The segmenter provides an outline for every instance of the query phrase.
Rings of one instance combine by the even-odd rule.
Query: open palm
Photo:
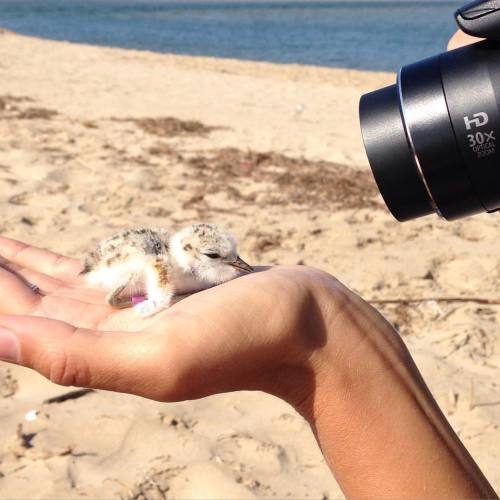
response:
[[[193,398],[231,390],[261,388],[273,393],[273,375],[280,366],[298,366],[305,362],[311,351],[321,340],[319,336],[323,328],[323,310],[331,307],[331,291],[341,299],[345,290],[332,277],[320,271],[302,266],[270,268],[193,295],[151,318],[142,319],[131,309],[115,310],[105,304],[103,291],[87,288],[78,274],[81,268],[79,261],[0,236],[0,327],[13,331],[20,344],[19,363],[32,367],[59,384],[101,388],[133,393],[165,401]],[[327,289],[329,293],[329,305],[322,304],[321,295]],[[29,284],[37,285],[42,293],[35,293]]]

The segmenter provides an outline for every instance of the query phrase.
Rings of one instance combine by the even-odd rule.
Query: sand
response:
[[[252,263],[311,264],[330,271],[367,299],[427,299],[420,302],[381,305],[383,312],[399,329],[438,402],[495,488],[500,490],[500,376],[499,305],[439,300],[450,296],[498,300],[500,221],[496,215],[483,215],[450,224],[433,216],[405,224],[395,222],[385,208],[370,176],[359,133],[357,109],[360,94],[393,82],[395,75],[309,67],[183,57],[40,40],[5,32],[0,33],[0,233],[78,257],[97,240],[125,226],[148,225],[176,227],[199,219],[226,224],[240,240],[242,256]],[[262,393],[233,393],[180,404],[161,404],[130,396],[97,391],[61,402],[46,401],[72,389],[55,386],[27,369],[0,365],[0,498],[251,498],[255,497],[334,498],[343,497],[320,453],[308,425],[286,403]]]

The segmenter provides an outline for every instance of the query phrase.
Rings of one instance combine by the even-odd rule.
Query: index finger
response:
[[[79,260],[66,257],[51,251],[31,246],[16,240],[0,236],[0,255],[9,261],[27,268],[67,282],[76,280],[81,269],[81,264]]]

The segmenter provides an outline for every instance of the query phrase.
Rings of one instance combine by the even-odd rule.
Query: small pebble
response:
[[[39,412],[38,410],[31,410],[26,413],[24,418],[25,418],[26,421],[31,422],[36,420]]]

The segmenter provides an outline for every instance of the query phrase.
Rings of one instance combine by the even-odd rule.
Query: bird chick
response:
[[[148,317],[169,306],[175,297],[194,293],[228,281],[243,274],[252,272],[254,270],[238,256],[236,239],[219,227],[211,224],[198,223],[189,226],[173,234],[164,229],[148,229],[144,228],[125,230],[99,243],[95,249],[86,256],[81,274],[85,275],[87,282],[91,285],[102,287],[109,291],[105,302],[116,308],[129,307],[133,305],[133,295],[144,295],[147,299],[133,306],[136,311],[141,317]]]

